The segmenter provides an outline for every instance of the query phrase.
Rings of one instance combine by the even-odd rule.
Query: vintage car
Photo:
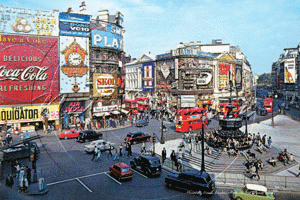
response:
[[[204,194],[213,194],[215,191],[215,183],[209,174],[205,172],[193,171],[186,171],[176,174],[170,174],[165,178],[165,182],[168,188],[176,188],[180,189],[185,190],[189,193],[201,195]]]
[[[136,144],[140,142],[146,141],[150,141],[150,137],[152,136],[142,133],[144,132],[129,132],[125,138],[124,140],[131,143],[132,144]]]
[[[161,164],[159,158],[151,156],[145,156],[141,155],[136,157],[131,161],[130,162],[131,168],[139,171],[147,175],[148,176],[160,175],[162,170],[161,168]]]
[[[112,166],[109,167],[110,175],[116,177],[119,181],[127,179],[132,179],[133,174],[131,169],[130,166],[125,163],[121,162],[122,163],[117,163]]]
[[[94,130],[82,130],[84,131],[80,131],[78,136],[77,138],[77,142],[86,142],[84,141],[89,140],[102,139],[103,135],[101,132],[97,132]]]
[[[29,141],[7,149],[3,150],[3,158],[2,156],[3,161],[9,161],[13,158],[16,159],[20,159],[25,158],[30,156],[34,153],[34,149],[36,148],[37,158],[38,160],[38,156],[40,152],[39,148],[36,143],[37,142]]]
[[[266,187],[264,186],[253,184],[246,184],[245,187],[241,188],[235,188],[233,192],[233,198],[236,200],[248,200],[252,199],[259,200],[267,200],[275,199],[274,194],[270,192],[268,192]]]
[[[115,143],[112,143],[108,141],[102,140],[95,140],[97,141],[92,141],[91,143],[84,146],[84,151],[88,153],[90,153],[94,152],[95,148],[95,147],[100,148],[101,151],[105,151],[109,149],[110,147],[109,145],[113,146],[112,147],[112,149],[116,148],[114,147]]]
[[[77,138],[79,134],[79,131],[78,131],[74,129],[70,129],[68,130],[64,130],[63,132],[59,133],[60,140],[61,139],[66,139],[73,138]]]
[[[150,123],[149,122],[148,120],[138,120],[136,123],[136,127],[141,127],[146,126]]]

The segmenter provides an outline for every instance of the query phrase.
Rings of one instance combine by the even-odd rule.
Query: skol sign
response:
[[[110,74],[94,73],[93,78],[94,89],[93,92],[93,96],[97,97],[106,96],[116,96],[117,94],[117,75],[115,74]]]

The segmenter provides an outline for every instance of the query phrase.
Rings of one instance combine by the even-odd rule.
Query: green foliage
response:
[[[266,73],[259,75],[257,82],[257,84],[266,85],[272,84],[271,83],[271,73]]]

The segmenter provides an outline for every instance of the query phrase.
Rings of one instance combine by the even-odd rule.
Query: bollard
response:
[[[44,178],[39,178],[39,182],[38,187],[39,185],[39,191],[43,191],[44,189],[44,185],[43,187],[44,182]]]

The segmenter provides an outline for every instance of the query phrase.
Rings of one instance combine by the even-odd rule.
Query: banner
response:
[[[51,37],[22,36],[12,35],[0,35],[0,105],[28,104],[32,104],[50,102],[58,102],[59,89],[58,76],[58,71],[59,69],[57,56],[58,46],[58,39]]]
[[[237,89],[242,89],[242,66],[240,65],[236,65],[236,71],[235,78],[236,82],[235,84]]]
[[[154,82],[155,84],[154,77],[154,62],[150,62],[146,63],[143,63],[142,72],[142,87],[144,92],[154,92]]]
[[[60,36],[60,93],[88,93],[89,91],[89,38],[80,37]]]
[[[292,59],[285,59],[284,62],[284,83],[296,83],[295,77],[296,73],[295,58],[290,58]]]
[[[24,122],[39,121],[43,121],[45,114],[48,118],[48,120],[54,120],[59,119],[59,104],[55,105],[51,104],[53,105],[44,105],[24,106],[4,107],[1,108],[0,113],[0,123],[12,123],[19,122],[17,123]]]
[[[59,13],[59,29],[60,35],[72,36],[76,36],[89,37],[90,35],[90,16],[88,15],[77,14],[71,13]]]
[[[49,36],[58,36],[59,31],[58,26],[58,12],[52,11],[36,10],[21,8],[16,8],[14,4],[13,7],[9,7],[0,5],[0,32],[7,34],[19,34],[26,35]]]

